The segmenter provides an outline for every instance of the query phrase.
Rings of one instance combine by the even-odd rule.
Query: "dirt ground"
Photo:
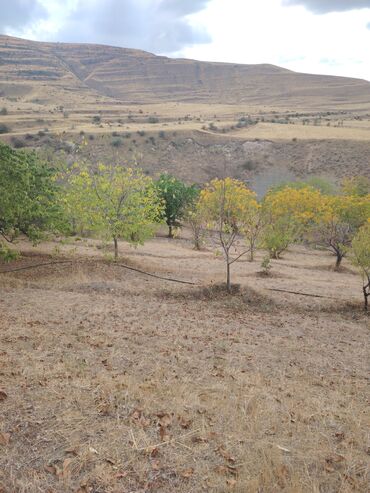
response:
[[[233,265],[233,282],[240,285],[236,294],[228,297],[220,287],[224,269],[222,258],[209,249],[196,253],[186,237],[170,241],[162,236],[135,250],[121,243],[122,263],[162,276],[196,283],[184,284],[161,280],[108,263],[98,242],[91,240],[44,244],[34,249],[26,244],[19,245],[24,254],[20,261],[0,265],[0,271],[44,263],[68,261],[0,274],[0,492],[48,493],[240,492],[299,492],[336,493],[369,491],[369,319],[362,310],[361,279],[346,261],[340,274],[331,270],[334,260],[330,253],[298,247],[287,252],[281,260],[274,261],[270,277],[260,275],[261,251],[253,264],[245,260]],[[301,292],[325,297],[304,296],[269,290],[273,288]]]

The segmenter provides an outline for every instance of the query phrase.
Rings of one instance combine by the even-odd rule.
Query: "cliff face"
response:
[[[137,50],[98,45],[82,44],[44,43],[25,40],[0,35],[0,90],[3,94],[13,92],[24,94],[31,90],[34,85],[43,85],[65,91],[76,91],[82,94],[88,93],[117,99],[129,103],[144,103],[168,101],[215,103],[243,103],[277,105],[289,107],[296,105],[319,107],[322,102],[334,106],[344,101],[355,105],[370,101],[370,83],[362,80],[340,77],[301,74],[270,65],[247,65],[203,62],[181,59],[172,59]]]

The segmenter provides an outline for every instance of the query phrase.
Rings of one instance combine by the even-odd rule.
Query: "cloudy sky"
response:
[[[89,42],[144,49],[153,53],[207,60],[244,63],[270,63],[303,72],[351,76],[370,80],[370,0],[0,0],[0,33],[44,41]]]

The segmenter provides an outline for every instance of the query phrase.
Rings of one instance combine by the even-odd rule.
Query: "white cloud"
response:
[[[47,41],[92,42],[145,49],[160,54],[175,55],[204,60],[243,63],[270,63],[303,72],[350,76],[370,79],[370,8],[366,8],[370,0],[157,0],[63,0],[5,0],[0,0],[0,8],[4,2],[9,6],[0,24],[7,33]],[[21,5],[26,7],[19,15]]]
[[[246,63],[269,63],[282,66],[292,70],[314,73],[349,76],[370,79],[370,31],[365,27],[370,16],[370,9],[331,13],[324,15],[315,15],[300,6],[293,7],[283,6],[279,0],[265,0],[257,2],[246,0],[213,0],[205,11],[192,17],[194,23],[206,24],[212,39],[212,43],[183,50],[182,54],[187,57],[205,60]]]

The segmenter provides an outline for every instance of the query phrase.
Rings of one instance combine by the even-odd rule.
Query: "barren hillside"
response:
[[[204,62],[182,59],[173,59],[137,50],[99,45],[34,42],[0,35],[1,78],[4,93],[10,80],[15,85],[22,84],[24,93],[31,90],[35,83],[57,88],[62,87],[83,93],[90,90],[96,91],[101,95],[116,98],[126,102],[193,101],[215,103],[219,102],[265,104],[303,104],[308,98],[311,105],[320,104],[325,100],[327,104],[348,103],[367,103],[370,98],[370,83],[361,80],[339,77],[301,74],[268,64],[248,65]]]

